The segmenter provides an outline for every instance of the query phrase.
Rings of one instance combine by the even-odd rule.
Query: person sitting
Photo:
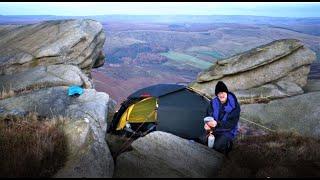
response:
[[[239,117],[240,117],[240,110],[241,112],[240,106],[236,97],[232,92],[228,91],[227,87],[222,81],[218,81],[215,88],[215,93],[216,97],[213,98],[210,103],[210,110],[208,115],[213,117],[215,119],[204,124],[204,129],[208,132],[212,131],[215,137],[215,140],[213,148],[219,152],[226,154],[226,155],[232,150],[233,142],[237,134]]]

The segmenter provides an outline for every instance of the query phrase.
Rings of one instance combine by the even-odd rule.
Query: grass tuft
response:
[[[248,177],[252,178],[271,177],[320,177],[320,140],[309,137],[305,137],[293,132],[277,132],[258,136],[250,136],[236,140],[232,151],[230,152],[229,157],[223,165],[219,175],[219,177]]]
[[[0,177],[49,177],[53,175],[63,166],[67,156],[67,141],[63,130],[64,118],[57,118],[49,119],[41,118],[35,113],[31,113],[25,117],[12,116],[0,117]]]

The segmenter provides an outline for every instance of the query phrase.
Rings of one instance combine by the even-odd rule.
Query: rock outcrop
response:
[[[241,117],[246,119],[263,125],[269,128],[274,130],[287,131],[293,131],[305,136],[312,137],[319,139],[320,137],[320,125],[319,121],[320,103],[320,91],[316,91],[296,96],[272,101],[267,104],[245,104],[241,106]]]
[[[57,20],[55,21],[48,21],[36,24],[13,26],[0,26],[0,75],[8,75],[13,74],[42,65],[48,66],[49,65],[67,64],[77,66],[88,75],[92,69],[90,68],[102,66],[104,57],[102,49],[106,37],[101,24],[92,20]]]
[[[61,169],[56,176],[59,177],[110,177],[113,173],[113,160],[105,140],[106,127],[107,125],[106,120],[109,98],[109,96],[105,93],[97,92],[93,89],[85,89],[83,94],[78,97],[73,97],[67,96],[67,91],[68,87],[64,86],[56,87],[42,89],[14,97],[8,98],[0,101],[0,105],[1,109],[0,116],[11,115],[25,115],[29,112],[36,112],[43,117],[56,117],[61,116],[70,118],[70,122],[66,122],[65,133],[67,136],[70,155],[65,168]]]
[[[102,66],[104,62],[104,57],[102,49],[105,39],[105,35],[101,24],[92,20],[58,20],[56,21],[48,21],[36,24],[12,26],[0,26],[0,92],[13,91],[14,96],[0,98],[0,116],[12,115],[23,116],[30,112],[35,112],[42,117],[55,117],[62,116],[70,120],[65,124],[64,129],[68,142],[68,156],[65,165],[53,177],[113,177],[114,163],[110,151],[105,139],[107,124],[107,118],[109,114],[110,104],[113,102],[106,93],[98,92],[94,89],[90,75],[91,69]],[[78,85],[84,87],[84,93],[78,97],[71,97],[67,95],[68,85]]]
[[[92,88],[93,86],[91,81],[77,66],[69,65],[63,65],[61,64],[59,65],[37,66],[37,67],[21,72],[10,75],[6,75],[0,76],[0,80],[2,87],[0,87],[0,90],[12,90],[15,92],[19,92],[32,89],[46,88],[50,87],[61,86],[75,85],[82,86],[85,88]]]
[[[310,70],[310,64],[317,58],[314,52],[304,46],[300,41],[293,39],[284,39],[271,42],[271,43],[258,47],[243,53],[224,60],[217,61],[208,69],[200,73],[195,81],[189,84],[190,87],[199,91],[211,97],[215,96],[214,92],[216,83],[220,80],[224,81],[230,90],[235,92],[241,103],[242,102],[250,102],[250,100],[273,99],[285,97],[289,97],[294,95],[303,94],[303,88],[306,85],[308,74]]]
[[[134,141],[131,145],[133,150],[125,152],[118,156],[115,168],[114,177],[119,178],[127,177],[144,178],[148,177],[161,178],[175,177],[176,178],[194,178],[198,177],[203,178],[215,177],[220,169],[221,165],[224,160],[224,155],[201,144],[190,141],[165,132],[156,131]]]

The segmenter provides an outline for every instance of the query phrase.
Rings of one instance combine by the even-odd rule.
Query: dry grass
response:
[[[0,119],[0,174],[1,177],[49,177],[56,173],[58,169],[62,167],[67,157],[67,146],[66,138],[62,129],[64,121],[62,117],[51,119],[47,119],[41,118],[34,113],[32,113],[25,117],[8,116]]]
[[[7,98],[12,97],[15,95],[14,91],[10,89],[8,90],[7,90],[3,88],[2,89],[0,92],[0,100]]]
[[[112,156],[116,164],[116,160],[118,156],[119,155],[124,152],[130,150],[132,150],[131,143],[136,139],[134,138],[129,138],[123,135],[122,136],[111,134],[108,133],[106,136],[106,141],[110,150]]]
[[[275,133],[259,136],[252,136],[236,140],[234,146],[233,150],[229,155],[229,159],[224,163],[218,177],[251,177],[255,178],[268,177],[320,177],[320,140],[301,136],[296,133],[277,132]]]
[[[265,96],[261,94],[263,93],[260,93],[260,95],[256,97],[252,96],[248,98],[243,99],[239,99],[239,102],[242,104],[248,104],[263,103],[269,103],[271,100],[270,96]]]
[[[30,92],[38,90],[45,88],[53,87],[53,85],[49,83],[42,83],[40,84],[33,84],[31,85],[18,90],[13,90],[11,85],[6,88],[3,86],[2,85],[2,90],[0,90],[0,100],[12,97],[19,94],[19,95],[22,94],[30,93]]]
[[[53,87],[53,85],[51,83],[47,82],[48,83],[34,84],[30,85],[21,89],[15,91],[16,94],[23,94],[30,93],[30,92],[42,89]]]
[[[270,101],[270,99],[266,98],[260,98],[258,97],[256,98],[242,99],[238,101],[242,104],[252,104],[265,103],[269,103]]]

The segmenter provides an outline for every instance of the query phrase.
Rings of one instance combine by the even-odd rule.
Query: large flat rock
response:
[[[293,39],[284,39],[271,42],[271,43],[252,49],[248,51],[224,60],[218,61],[208,69],[200,73],[199,74],[196,81],[191,82],[188,86],[201,92],[211,97],[215,97],[215,87],[218,81],[224,81],[230,91],[240,91],[247,90],[249,93],[254,87],[254,96],[261,94],[265,94],[264,89],[266,88],[259,88],[271,84],[277,84],[281,82],[289,83],[293,86],[285,86],[289,89],[281,89],[282,92],[290,92],[289,95],[294,95],[301,94],[300,90],[307,84],[307,80],[310,69],[310,65],[316,58],[315,53],[303,45],[300,41]],[[270,93],[271,98],[283,98],[277,93]],[[296,89],[296,92],[292,92],[292,89]],[[299,88],[294,87],[299,85]]]
[[[184,177],[189,178],[194,178],[198,177],[203,178],[215,177],[220,169],[222,163],[224,159],[224,155],[201,144],[193,142],[165,132],[156,131],[134,141],[131,145],[133,150],[121,154],[117,159],[114,177],[121,178],[125,177],[144,178],[148,177],[159,178],[167,178],[169,177],[180,178]]]

